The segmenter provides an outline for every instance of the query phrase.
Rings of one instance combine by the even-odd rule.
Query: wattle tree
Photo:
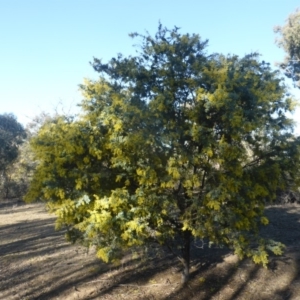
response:
[[[257,54],[249,54],[242,58],[233,55],[207,54],[205,50],[207,42],[201,40],[198,35],[180,34],[178,28],[169,30],[160,25],[156,36],[131,34],[141,40],[140,52],[135,56],[124,57],[120,54],[106,63],[94,58],[92,65],[100,75],[99,81],[87,80],[81,87],[84,96],[81,115],[74,119],[62,117],[44,125],[31,142],[38,165],[25,201],[44,200],[51,211],[57,215],[57,228],[68,228],[68,239],[97,247],[97,256],[107,262],[118,259],[126,249],[156,242],[179,252],[183,268],[183,281],[188,281],[190,260],[190,247],[194,240],[206,237],[210,242],[229,246],[241,257],[252,257],[255,263],[267,264],[269,251],[278,254],[282,253],[282,244],[259,237],[259,226],[269,223],[264,214],[265,203],[275,198],[277,190],[292,184],[297,187],[299,167],[299,140],[292,135],[293,122],[285,114],[293,110],[294,100],[287,96],[287,90],[277,71],[273,71],[268,64],[259,61]]]

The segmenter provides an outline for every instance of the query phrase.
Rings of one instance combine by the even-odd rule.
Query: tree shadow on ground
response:
[[[249,260],[240,261],[227,249],[209,248],[205,244],[201,249],[201,244],[197,243],[192,250],[191,279],[186,285],[181,285],[181,267],[179,261],[165,249],[158,249],[155,245],[147,257],[138,258],[133,254],[128,253],[119,266],[108,265],[100,262],[93,253],[88,254],[84,248],[66,243],[62,232],[55,232],[53,226],[54,219],[40,214],[41,206],[27,206],[26,212],[30,215],[34,214],[35,218],[30,219],[16,207],[12,208],[10,216],[5,215],[9,220],[17,215],[21,218],[18,222],[14,219],[0,226],[0,299],[12,300],[17,299],[45,300],[50,299],[134,299],[138,300],[157,299],[163,300],[184,299],[266,299],[296,299],[300,292],[300,278],[299,269],[300,257],[298,253],[300,246],[300,206],[277,206],[269,207],[266,212],[270,220],[270,226],[263,228],[261,232],[264,237],[272,238],[286,244],[287,248],[285,256],[270,257],[269,269],[264,269],[255,265]]]
[[[54,219],[45,214],[41,217],[40,213],[41,209],[40,205],[36,206],[22,206],[21,211],[18,206],[10,207],[5,226],[3,216],[0,227],[0,299],[33,299],[44,299],[42,295],[49,291],[53,291],[53,296],[57,294],[56,289],[64,285],[68,287],[78,282],[91,277],[91,273],[87,271],[95,265],[96,259],[86,255],[85,249],[72,246],[65,241],[63,232],[56,232],[54,229]],[[108,270],[108,268],[103,265],[103,269]],[[23,215],[25,211],[27,215]]]
[[[286,245],[286,250],[283,256],[270,256],[270,262],[267,269],[261,267],[253,264],[249,259],[239,261],[232,255],[225,255],[223,262],[215,265],[211,264],[208,270],[196,269],[191,275],[191,279],[189,283],[180,287],[169,295],[161,299],[167,300],[176,299],[255,299],[267,300],[268,299],[278,300],[287,299],[298,299],[300,292],[300,273],[299,269],[300,261],[300,257],[299,253],[300,247],[300,206],[296,205],[287,205],[285,206],[272,206],[266,209],[266,214],[270,221],[270,225],[261,230],[261,235],[281,242]]]

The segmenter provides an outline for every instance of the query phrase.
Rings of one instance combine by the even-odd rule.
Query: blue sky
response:
[[[53,111],[61,102],[65,111],[75,111],[76,105],[82,99],[78,89],[78,84],[82,83],[84,78],[96,79],[98,75],[93,70],[89,63],[94,57],[101,58],[105,61],[119,53],[127,55],[134,54],[135,49],[132,45],[136,42],[127,36],[132,32],[144,33],[146,29],[151,33],[155,33],[159,22],[168,27],[179,26],[182,33],[198,33],[204,39],[210,39],[207,51],[242,55],[255,51],[261,52],[263,60],[273,63],[283,59],[285,53],[274,44],[275,35],[272,28],[276,25],[282,25],[289,14],[293,12],[300,4],[299,0],[212,0],[208,1],[196,0],[113,0],[9,0],[0,0],[0,61],[0,113],[13,112],[21,123],[25,124],[42,111]],[[293,117],[300,120],[300,109]]]

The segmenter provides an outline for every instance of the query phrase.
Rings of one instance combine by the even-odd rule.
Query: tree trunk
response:
[[[190,239],[191,235],[190,231],[187,230],[183,232],[183,239],[182,258],[183,269],[182,272],[182,283],[186,283],[189,279],[190,260]]]

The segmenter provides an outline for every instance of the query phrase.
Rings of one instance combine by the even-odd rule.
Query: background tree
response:
[[[300,87],[300,11],[296,10],[294,13],[290,14],[284,26],[276,26],[274,31],[279,34],[279,38],[275,41],[280,48],[283,48],[287,55],[286,56],[284,61],[278,65],[284,70],[286,76],[292,79],[297,87]]]
[[[16,142],[13,151],[10,147],[7,154],[11,156],[9,160],[4,156],[2,156],[3,160],[6,164],[2,171],[1,194],[6,198],[22,198],[25,194],[36,165],[30,145],[30,139],[37,134],[40,127],[44,124],[49,123],[58,116],[58,109],[57,109],[52,115],[48,113],[42,112],[34,117],[27,125],[25,129],[23,128],[21,124],[17,124],[21,129],[22,134],[19,137],[19,141]],[[3,134],[3,138],[8,142],[7,131],[5,138]],[[9,115],[9,117],[15,119],[14,115]],[[11,142],[15,139],[11,136],[10,136]],[[4,144],[2,144],[3,148]]]
[[[17,121],[16,117],[12,114],[2,114],[0,117],[0,169],[1,187],[2,193],[4,197],[8,195],[8,190],[10,179],[9,169],[17,158],[19,153],[19,146],[23,143],[26,136],[25,130],[21,124]]]
[[[43,126],[32,140],[32,145],[38,164],[26,200],[42,199],[47,202],[49,209],[57,215],[57,228],[67,226],[69,240],[96,246],[98,256],[105,261],[115,260],[128,248],[155,242],[166,246],[178,255],[183,265],[183,281],[188,280],[190,257],[190,245],[196,238],[208,238],[210,242],[231,246],[240,257],[249,256],[257,263],[267,264],[268,250],[281,254],[282,244],[261,239],[258,234],[260,225],[269,223],[263,214],[265,201],[270,201],[276,197],[276,191],[292,182],[295,186],[299,170],[299,140],[292,136],[293,121],[284,114],[293,110],[293,99],[286,96],[286,88],[277,71],[270,70],[269,64],[258,61],[258,54],[250,54],[242,58],[217,54],[209,55],[205,54],[206,41],[202,41],[198,35],[180,34],[178,28],[168,30],[160,25],[156,36],[131,34],[141,40],[140,52],[134,57],[124,57],[120,54],[106,64],[95,58],[92,66],[102,76],[96,81],[87,81],[81,87],[85,98],[81,104],[82,114],[76,120],[61,116]]]

